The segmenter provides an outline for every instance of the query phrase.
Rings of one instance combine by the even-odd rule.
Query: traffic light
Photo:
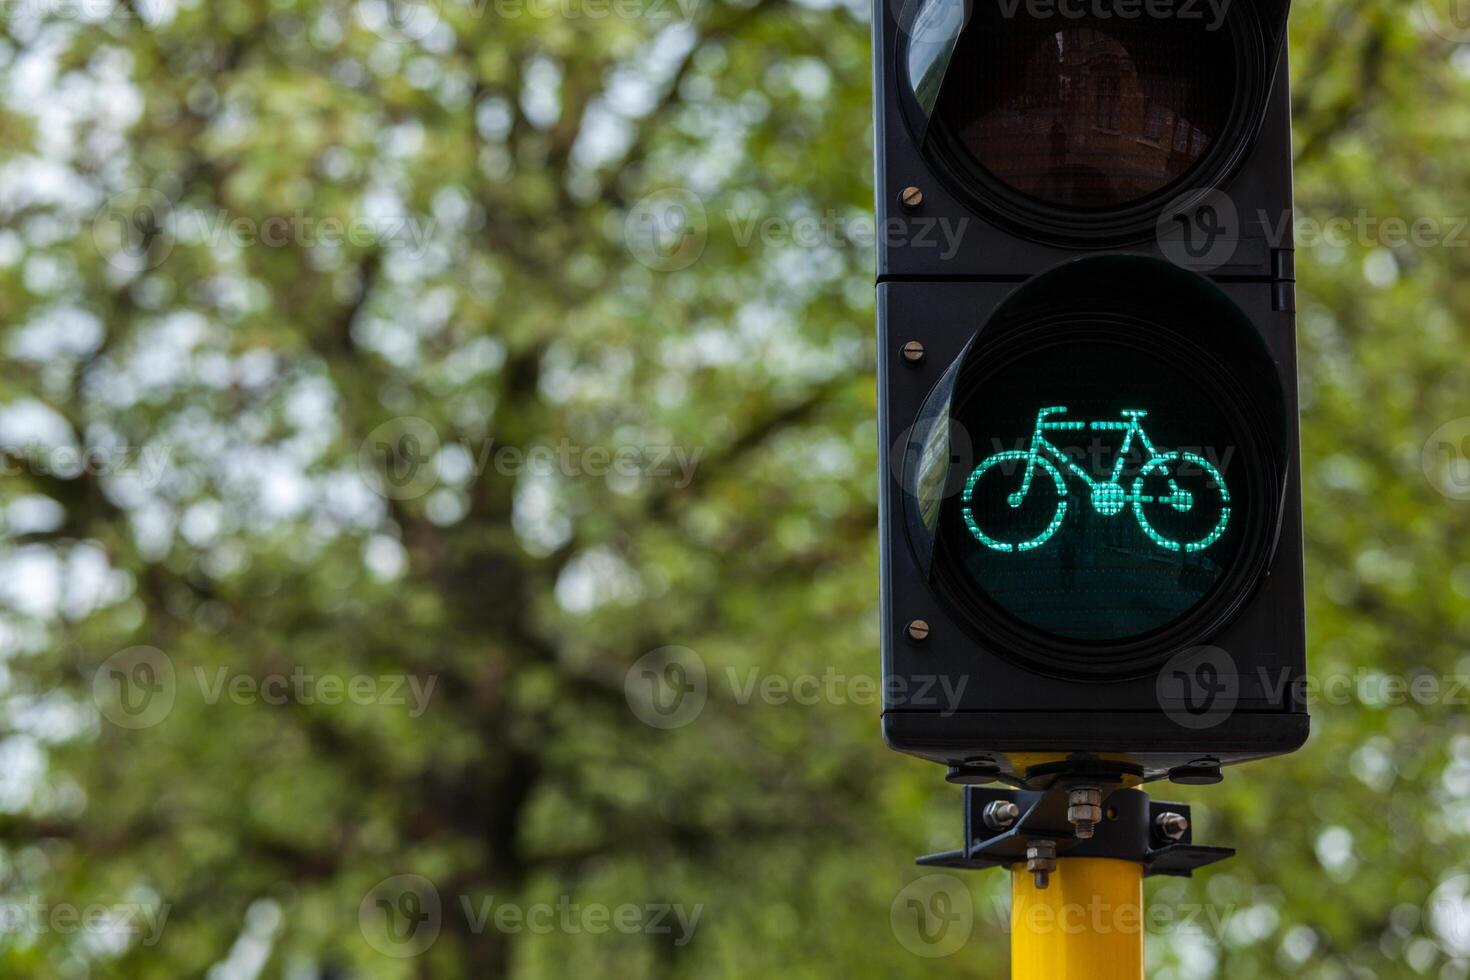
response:
[[[880,430],[889,465],[882,492],[884,733],[892,747],[949,765],[955,782],[1026,782],[1046,773],[1105,767],[1125,776],[1213,782],[1223,765],[1293,751],[1307,738],[1308,716],[1298,697],[1305,664],[1291,201],[1290,119],[1285,34],[1288,0],[891,0],[875,14]]]

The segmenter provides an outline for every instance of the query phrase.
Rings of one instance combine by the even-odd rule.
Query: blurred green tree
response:
[[[362,0],[11,0],[0,9],[0,316],[6,348],[1,394],[4,726],[0,749],[0,964],[8,976],[218,977],[833,976],[999,976],[1005,969],[1003,875],[969,879],[974,931],[958,955],[930,961],[890,918],[918,853],[952,845],[955,794],[931,767],[885,752],[876,725],[876,573],[868,10],[852,0]],[[1242,857],[1197,881],[1153,887],[1155,908],[1209,912],[1160,924],[1150,947],[1156,976],[1465,976],[1470,947],[1431,895],[1470,864],[1470,734],[1451,679],[1470,672],[1470,513],[1420,457],[1438,428],[1468,414],[1465,206],[1470,52],[1432,1],[1298,0],[1294,24],[1313,675],[1355,679],[1347,697],[1321,697],[1309,750],[1190,795]],[[1442,697],[1395,705],[1361,691],[1360,676],[1442,678]],[[1438,221],[1438,237],[1394,245],[1386,218]],[[1345,239],[1303,241],[1334,216],[1354,222]]]

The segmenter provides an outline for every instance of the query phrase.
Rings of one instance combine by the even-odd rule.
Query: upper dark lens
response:
[[[1215,23],[1211,16],[1169,19],[1068,16],[1027,17],[1024,4],[1009,18],[1000,13],[1001,4],[978,0],[973,22],[962,38],[937,107],[938,122],[962,151],[1008,188],[1046,204],[1075,209],[1117,209],[1158,193],[1182,178],[1198,165],[1225,130],[1236,94],[1236,58],[1228,25]]]

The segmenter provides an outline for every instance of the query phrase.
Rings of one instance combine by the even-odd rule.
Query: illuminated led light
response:
[[[1217,541],[1225,533],[1231,514],[1229,490],[1219,470],[1199,455],[1185,451],[1154,456],[1144,465],[1135,481],[1133,495],[1139,502],[1135,504],[1135,515],[1144,533],[1159,546],[1173,552],[1197,553],[1205,550]],[[1144,479],[1153,471],[1164,472],[1162,468],[1170,463],[1183,463],[1198,468],[1209,477],[1221,496],[1221,514],[1215,526],[1204,538],[1194,542],[1178,542],[1159,534],[1149,523],[1141,506]],[[1181,513],[1188,512],[1193,506],[1193,495],[1181,488],[1170,478],[1170,496],[1157,499]]]
[[[1013,451],[998,454],[989,458],[972,472],[962,492],[961,511],[964,522],[973,535],[989,548],[1002,552],[1023,552],[1033,550],[1045,544],[1061,526],[1065,517],[1067,506],[1065,481],[1055,466],[1047,460],[1023,451]],[[1019,496],[1013,494],[1008,497],[1008,504],[1013,509],[1018,508],[1030,486],[1032,473],[1039,467],[1052,477],[1058,496],[1058,508],[1048,525],[1037,537],[1015,544],[998,540],[986,534],[978,525],[972,507],[976,485],[987,470],[994,466],[1013,461],[1027,461],[1024,487]]]
[[[1121,412],[1122,420],[1078,421],[1051,418],[1067,414],[1067,407],[1045,407],[1038,412],[1029,450],[1002,452],[983,460],[971,473],[962,492],[962,517],[971,534],[988,548],[1008,554],[1032,551],[1046,544],[1061,527],[1067,512],[1067,491],[1064,470],[1087,486],[1094,511],[1104,517],[1115,517],[1130,505],[1142,532],[1159,547],[1171,552],[1196,553],[1206,550],[1223,536],[1231,518],[1230,493],[1221,472],[1197,453],[1157,451],[1141,426],[1147,411],[1131,409]],[[1059,501],[1054,516],[1041,534],[1021,542],[1006,542],[981,528],[973,510],[975,490],[983,474],[1004,463],[1024,463],[1021,487],[1005,497],[1010,510],[1019,509],[1030,491],[1035,473],[1039,470],[1052,477]],[[1173,466],[1190,466],[1206,476],[1220,496],[1220,516],[1214,527],[1201,539],[1187,542],[1175,540],[1159,532],[1148,520],[1144,504],[1164,505],[1181,514],[1192,512],[1196,504],[1196,494],[1178,484]],[[1124,439],[1109,479],[1097,480],[1046,439],[1045,432],[1083,430],[1124,432]],[[1123,468],[1135,441],[1149,456],[1128,491],[1122,485]],[[1145,494],[1145,479],[1155,473],[1168,479],[1168,494]]]

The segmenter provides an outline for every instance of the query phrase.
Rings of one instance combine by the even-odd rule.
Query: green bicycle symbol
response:
[[[1147,411],[1125,409],[1120,420],[1083,422],[1057,419],[1069,410],[1064,407],[1050,407],[1039,410],[1029,450],[1002,452],[983,460],[970,475],[961,495],[963,520],[975,538],[988,547],[999,552],[1022,553],[1041,547],[1061,528],[1067,512],[1067,490],[1063,472],[1072,474],[1089,488],[1092,507],[1100,515],[1113,518],[1130,505],[1143,532],[1159,547],[1172,552],[1197,553],[1209,548],[1226,532],[1231,512],[1229,491],[1219,470],[1201,456],[1188,452],[1159,452],[1141,427]],[[1007,463],[1025,463],[1021,487],[1005,498],[1011,512],[1021,508],[1038,472],[1051,478],[1058,495],[1057,508],[1049,523],[1037,536],[1023,541],[1005,541],[981,528],[974,509],[977,485],[986,473]],[[1150,522],[1144,505],[1162,505],[1177,514],[1188,514],[1196,507],[1196,494],[1178,484],[1183,470],[1199,471],[1211,481],[1220,498],[1220,516],[1214,527],[1202,538],[1184,543],[1160,533]],[[1124,432],[1124,439],[1109,479],[1099,482],[1046,439],[1049,432]],[[1123,467],[1135,440],[1149,456],[1129,488],[1122,486]],[[1145,482],[1154,474],[1167,479],[1168,491],[1162,494],[1145,494]]]

